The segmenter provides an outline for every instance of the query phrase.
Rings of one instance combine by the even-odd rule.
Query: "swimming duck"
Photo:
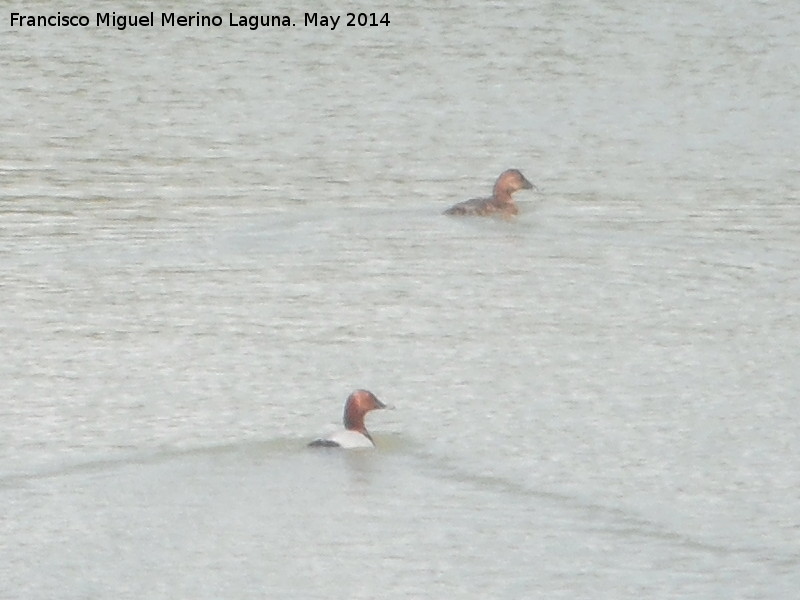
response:
[[[378,399],[372,392],[362,389],[357,389],[348,396],[344,408],[343,422],[345,428],[323,438],[319,438],[308,444],[313,447],[327,447],[360,448],[374,447],[373,439],[365,427],[364,420],[366,413],[372,410],[389,408]]]
[[[494,185],[492,196],[485,198],[476,198],[461,202],[443,212],[447,215],[478,215],[482,216],[495,215],[512,216],[518,214],[518,209],[512,197],[513,193],[519,190],[535,188],[518,169],[509,169],[500,174]]]

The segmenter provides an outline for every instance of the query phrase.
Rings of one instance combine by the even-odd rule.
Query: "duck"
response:
[[[372,437],[365,427],[364,420],[366,413],[372,410],[391,408],[382,402],[370,391],[363,389],[357,389],[348,396],[344,406],[343,422],[345,429],[337,431],[325,437],[316,439],[309,443],[309,447],[339,447],[348,449],[353,448],[371,448],[375,445]]]
[[[513,192],[525,189],[536,189],[518,169],[508,169],[499,175],[494,185],[491,197],[470,199],[456,204],[444,211],[444,215],[472,215],[487,216],[491,215],[508,216],[518,215],[518,209],[512,197]]]

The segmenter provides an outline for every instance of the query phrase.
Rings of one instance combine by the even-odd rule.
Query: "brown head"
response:
[[[494,186],[493,195],[495,199],[501,198],[510,200],[510,195],[519,190],[535,188],[524,176],[518,169],[509,169],[500,174]]]
[[[347,399],[344,409],[343,423],[346,429],[357,431],[369,437],[370,437],[364,425],[364,415],[371,410],[388,408],[372,393],[363,389],[358,389],[351,393]]]

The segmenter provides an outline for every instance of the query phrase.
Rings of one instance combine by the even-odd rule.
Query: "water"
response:
[[[524,8],[507,3],[437,7],[411,2],[390,9],[391,27],[362,30],[10,30],[4,16],[0,250],[3,271],[0,379],[0,597],[389,598],[794,598],[800,585],[800,428],[797,411],[800,311],[797,113],[800,85],[795,3],[704,2],[645,7],[574,2]],[[368,387],[397,410],[370,414],[374,453],[313,452],[304,443],[337,424],[345,396],[355,387]],[[542,192],[517,194],[522,214],[515,222],[443,218],[439,213],[454,202],[487,192],[498,172],[518,167]],[[117,13],[149,10],[148,3],[122,3]]]

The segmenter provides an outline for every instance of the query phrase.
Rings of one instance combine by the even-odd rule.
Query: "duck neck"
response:
[[[511,192],[506,186],[503,186],[498,183],[493,190],[493,194],[492,201],[498,204],[508,204],[513,203]]]
[[[356,406],[348,405],[345,409],[343,418],[343,422],[346,429],[357,431],[369,437],[364,422],[364,414],[358,410]]]

